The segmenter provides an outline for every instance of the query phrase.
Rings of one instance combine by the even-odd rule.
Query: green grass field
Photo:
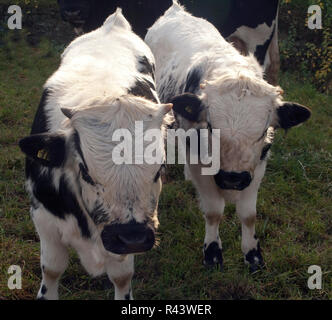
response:
[[[317,92],[311,84],[298,82],[293,74],[282,74],[280,83],[285,91],[285,99],[296,101],[310,107],[312,111],[312,118],[302,126],[285,133],[281,131],[277,134],[265,177],[259,192],[257,234],[261,241],[266,268],[253,275],[249,275],[240,250],[240,224],[232,206],[227,207],[220,228],[224,251],[224,270],[207,270],[202,263],[202,249],[204,234],[204,220],[198,207],[194,188],[190,183],[183,181],[182,166],[168,166],[167,171],[167,182],[164,186],[159,205],[160,228],[159,232],[160,244],[156,249],[136,257],[136,271],[133,283],[134,297],[140,299],[332,299],[332,251],[331,247],[332,219],[332,97]],[[21,37],[15,37],[15,41],[6,38],[0,48],[0,270],[0,299],[35,299],[41,279],[39,264],[39,240],[29,215],[29,202],[24,187],[24,157],[17,145],[20,138],[28,135],[41,94],[43,83],[57,68],[62,47],[43,39],[37,47],[28,46]],[[73,251],[71,262],[61,281],[60,293],[61,299],[113,299],[113,287],[105,276],[93,280],[81,267],[77,257]],[[323,289],[310,291],[307,285],[308,275],[307,270],[310,265],[320,265],[323,271]],[[7,283],[9,277],[8,270],[10,265],[19,265],[22,269],[23,281],[21,290],[8,290]]]

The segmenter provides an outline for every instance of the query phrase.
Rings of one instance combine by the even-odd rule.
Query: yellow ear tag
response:
[[[191,114],[192,112],[192,110],[190,106],[186,106],[185,109],[186,112]]]
[[[39,149],[37,156],[39,159],[48,160],[49,160],[48,153],[45,149],[41,149],[40,151]]]

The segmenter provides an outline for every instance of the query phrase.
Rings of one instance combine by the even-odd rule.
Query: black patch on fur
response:
[[[46,88],[43,92],[42,95],[34,120],[32,125],[31,134],[37,134],[47,132],[47,119],[46,115],[45,110],[46,101],[49,95],[49,89]]]
[[[130,300],[130,293],[129,293],[125,295],[125,300]]]
[[[104,223],[108,221],[108,215],[106,211],[103,208],[102,204],[98,204],[100,205],[95,205],[95,208],[89,214],[95,223],[98,224]]]
[[[191,1],[183,0],[189,12],[198,17],[203,17],[213,24],[220,32],[224,38],[226,38],[235,32],[239,27],[244,26],[251,28],[256,28],[261,24],[265,23],[270,27],[276,18],[278,7],[278,0],[271,0],[267,1],[261,0],[253,0],[249,1],[245,0],[219,1],[213,1],[209,2],[209,5],[203,6],[200,1]]]
[[[162,81],[163,85],[160,89],[158,93],[159,95],[159,97],[162,103],[168,103],[175,94],[175,92],[182,92],[183,87],[184,89],[184,84],[182,84],[178,91],[176,88],[177,84],[175,80],[172,76],[169,76],[167,80],[165,81],[166,82]]]
[[[195,94],[199,91],[202,75],[202,71],[200,68],[196,67],[197,68],[193,68],[188,74],[185,87],[185,92],[189,92]]]
[[[155,177],[154,180],[155,184],[157,182],[161,175],[162,170],[166,169],[165,168],[165,164],[162,164]]]
[[[61,167],[65,160],[66,154],[65,141],[66,143],[65,137],[58,134],[53,134],[44,133],[40,134],[34,134],[30,136],[24,138],[20,140],[19,145],[22,151],[30,158],[44,166],[51,167]],[[38,153],[42,150],[47,155],[47,159],[45,159],[38,157]]]
[[[47,100],[50,94],[50,90],[51,89],[47,88],[43,91],[42,95],[37,111],[35,115],[31,130],[31,135],[40,134],[47,132],[47,115],[46,117],[45,107],[47,103]],[[26,175],[28,176],[30,166],[33,164],[39,167],[39,163],[30,158],[26,157]]]
[[[139,72],[144,74],[151,75],[154,80],[155,69],[155,65],[149,61],[147,57],[145,56],[141,56],[139,57],[138,58],[138,70]]]
[[[41,291],[42,295],[45,295],[47,291],[47,289],[45,285],[42,285]]]
[[[136,79],[136,81],[133,87],[128,90],[128,93],[134,95],[134,96],[143,97],[148,100],[158,103],[158,102],[152,91],[156,91],[155,85],[150,81],[146,79]]]
[[[73,136],[75,147],[82,160],[87,171],[88,171],[88,168],[84,157],[83,154],[81,147],[81,143],[79,134],[76,129],[73,135]]]
[[[79,133],[75,130],[73,137],[76,150],[80,156],[83,162],[83,165],[81,162],[79,165],[80,173],[84,181],[93,186],[95,186],[95,183],[89,174],[89,170],[82,152],[80,138]]]
[[[159,170],[156,175],[154,179],[155,184],[156,183],[160,177],[161,175],[160,170]]]
[[[257,249],[254,248],[249,251],[245,256],[246,261],[249,263],[250,272],[252,273],[263,267],[264,265],[263,257],[262,256],[260,247],[260,243],[258,241],[257,245]],[[255,258],[259,259],[258,260],[256,263]]]
[[[278,119],[279,117],[279,123],[280,127],[284,129],[288,129],[299,124],[304,122],[309,119],[311,115],[311,111],[309,109],[302,105],[291,102],[285,102],[284,104],[277,109]]]
[[[262,161],[266,158],[267,154],[270,149],[272,145],[270,142],[269,144],[265,145],[262,150],[261,157],[260,155],[260,160]]]
[[[210,243],[206,250],[204,247],[204,264],[209,267],[216,265],[220,265],[220,268],[222,268],[223,263],[222,250],[219,246],[217,242],[214,242]]]
[[[203,111],[205,107],[199,98],[194,94],[190,93],[186,93],[173,97],[170,102],[173,103],[173,111],[177,114],[190,121],[195,122],[199,122],[200,115],[202,111]]]
[[[33,194],[38,201],[43,204],[45,208],[58,218],[63,219],[68,215],[73,214],[77,220],[82,236],[88,239],[91,235],[89,229],[87,220],[75,197],[68,184],[64,175],[61,176],[59,184],[59,192],[53,184],[52,169],[46,168],[45,172],[41,175],[41,167],[35,164],[28,164],[27,177],[33,181]]]
[[[255,56],[260,64],[260,65],[264,65],[264,63],[267,51],[269,47],[275,32],[275,29],[277,28],[274,27],[272,32],[269,38],[263,45],[259,45],[256,47]]]
[[[79,165],[80,173],[82,177],[83,180],[89,184],[93,186],[95,186],[95,183],[91,177],[88,173],[87,167],[83,164],[81,162]]]

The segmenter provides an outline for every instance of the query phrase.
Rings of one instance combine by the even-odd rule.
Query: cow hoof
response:
[[[223,265],[222,250],[219,246],[217,242],[213,242],[208,245],[207,249],[205,244],[204,248],[204,262],[203,262],[206,267],[212,267],[216,266],[221,268],[219,269],[222,270]]]
[[[259,242],[257,245],[257,249],[255,248],[249,251],[245,256],[245,261],[249,266],[249,271],[250,273],[254,273],[264,267],[264,263],[263,258],[261,252]]]

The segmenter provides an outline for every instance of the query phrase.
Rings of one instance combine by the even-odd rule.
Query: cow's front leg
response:
[[[253,192],[243,192],[241,198],[236,204],[236,210],[241,222],[242,226],[242,237],[241,248],[244,255],[245,264],[249,264],[250,272],[254,272],[264,265],[263,258],[261,252],[260,245],[255,233],[256,211],[257,191]]]
[[[203,251],[204,255],[204,264],[209,267],[212,266],[219,265],[221,270],[223,265],[222,249],[222,245],[221,240],[219,236],[219,226],[222,216],[222,212],[218,211],[209,211],[204,214],[205,222],[205,232],[204,247]]]
[[[220,270],[223,264],[222,251],[222,243],[219,234],[219,225],[224,211],[225,203],[224,199],[220,195],[218,188],[215,183],[213,176],[201,175],[201,166],[191,165],[185,168],[187,177],[192,181],[196,188],[200,199],[200,207],[204,214],[205,222],[205,235],[203,251],[204,257],[204,265],[209,266],[220,265]]]
[[[36,299],[45,300],[58,300],[58,289],[59,281],[62,275],[66,269],[68,262],[68,253],[67,248],[60,243],[53,243],[41,238],[41,258],[42,280],[40,288]]]
[[[134,272],[134,255],[128,255],[121,261],[113,259],[110,259],[107,265],[107,273],[110,280],[113,283],[115,291],[115,300],[133,300],[132,290],[131,286],[131,282]]]
[[[42,274],[42,282],[37,297],[40,300],[58,300],[58,287],[61,276],[67,268],[69,258],[67,248],[61,241],[60,234],[57,229],[49,220],[53,218],[50,214],[42,209],[32,210],[31,211],[36,228],[40,238],[41,257],[40,259]]]

